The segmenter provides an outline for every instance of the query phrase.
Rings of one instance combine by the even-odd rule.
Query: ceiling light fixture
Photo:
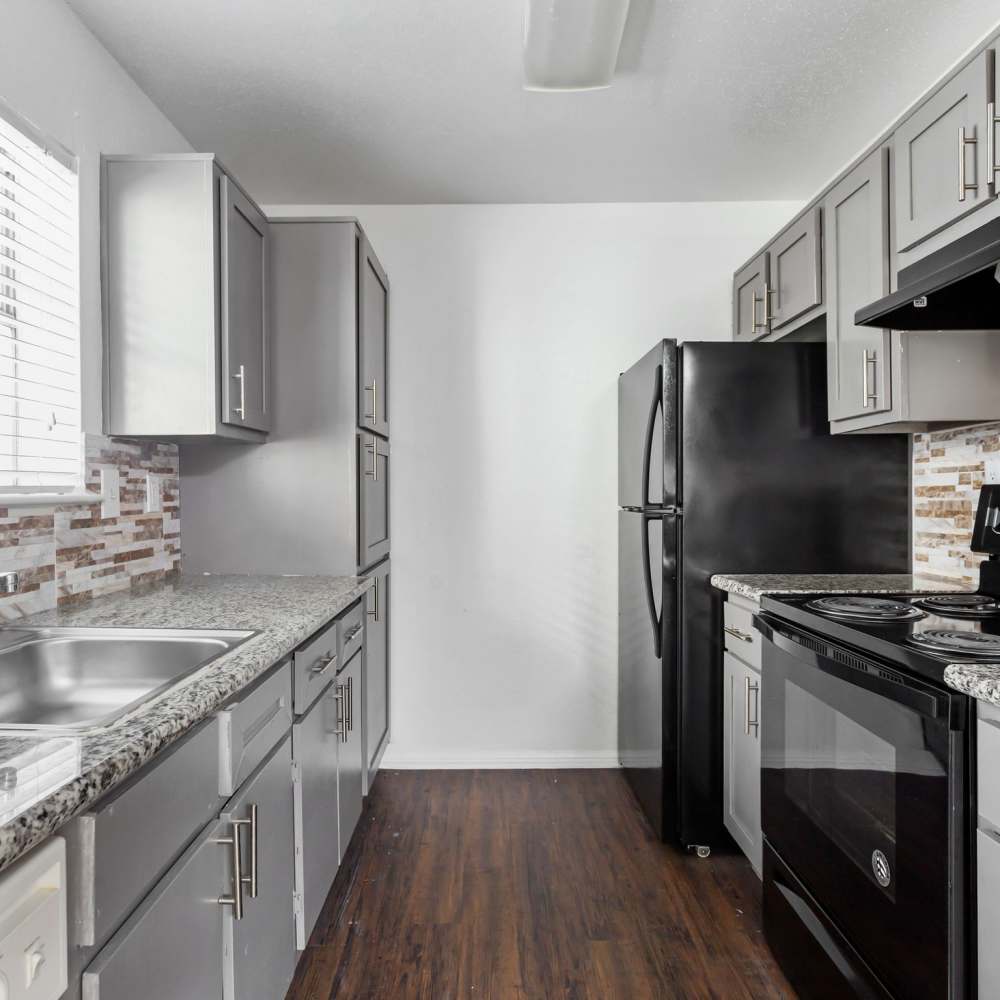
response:
[[[574,91],[608,88],[612,82],[629,7],[629,0],[525,0],[524,39],[524,88],[528,90],[549,91]]]

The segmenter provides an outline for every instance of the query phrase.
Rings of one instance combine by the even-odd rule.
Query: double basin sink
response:
[[[9,628],[0,628],[0,729],[41,731],[90,729],[110,724],[254,635],[253,631],[217,630],[107,628]]]

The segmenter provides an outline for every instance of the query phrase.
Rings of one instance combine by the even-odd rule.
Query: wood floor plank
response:
[[[381,773],[289,991],[287,1000],[450,1000],[460,997],[487,1000],[792,1000],[794,994],[767,950],[760,924],[760,885],[742,854],[716,854],[704,861],[657,842],[619,771],[567,771],[461,771]]]

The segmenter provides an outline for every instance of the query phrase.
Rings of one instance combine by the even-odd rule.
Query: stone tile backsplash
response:
[[[996,458],[1000,462],[1000,424],[995,423],[938,432],[915,434],[913,438],[913,564],[915,573],[945,582],[975,587],[978,583],[978,567],[983,558],[970,550],[972,528],[980,489],[986,479],[986,461]]]
[[[18,570],[21,576],[20,593],[0,597],[0,620],[13,620],[36,611],[79,602],[162,578],[180,569],[179,462],[177,445],[113,439],[87,434],[85,444],[85,491],[100,494],[102,467],[114,466],[119,470],[119,510],[116,516],[102,517],[102,503],[42,506],[0,507],[0,572]],[[161,512],[146,512],[147,473],[156,474],[161,485]]]

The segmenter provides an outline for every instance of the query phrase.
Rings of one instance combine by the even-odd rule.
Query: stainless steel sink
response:
[[[108,724],[256,634],[252,631],[107,628],[0,628],[0,729],[84,729]]]

